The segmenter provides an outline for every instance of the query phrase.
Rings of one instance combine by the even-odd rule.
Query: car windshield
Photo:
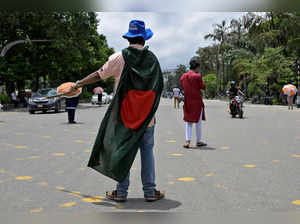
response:
[[[38,90],[38,93],[37,91],[36,96],[42,97],[49,96],[53,96],[57,95],[57,91],[54,89],[40,89],[42,90]]]

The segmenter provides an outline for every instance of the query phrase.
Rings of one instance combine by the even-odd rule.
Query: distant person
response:
[[[180,80],[184,91],[184,120],[186,123],[186,142],[184,145],[184,147],[189,149],[192,135],[192,126],[194,122],[196,125],[196,137],[197,139],[196,146],[200,147],[202,146],[206,146],[207,144],[201,141],[202,133],[202,120],[206,120],[205,119],[204,105],[201,91],[206,89],[205,83],[203,81],[202,77],[199,73],[200,65],[196,59],[192,58],[190,62],[190,71],[182,76]]]
[[[293,110],[293,107],[294,95],[288,95],[287,98],[288,106],[288,110]]]
[[[13,103],[15,108],[17,108],[18,103],[17,100],[17,96],[15,92],[12,92],[11,95],[11,99]]]
[[[69,124],[76,124],[77,122],[75,120],[75,115],[76,109],[78,105],[79,101],[79,96],[75,97],[69,98],[66,98],[66,109],[68,113],[68,120]]]
[[[102,92],[100,93],[98,93],[98,104],[101,105],[102,105]]]
[[[180,96],[180,89],[176,87],[174,88],[173,89],[173,94],[174,102],[174,106],[175,110],[177,107],[179,110]]]

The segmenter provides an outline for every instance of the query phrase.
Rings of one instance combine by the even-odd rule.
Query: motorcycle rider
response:
[[[230,87],[226,92],[229,97],[229,106],[230,108],[229,108],[231,112],[231,108],[232,99],[239,95],[245,96],[243,92],[240,90],[241,89],[237,87],[235,81],[231,81],[230,83]],[[242,102],[241,105],[243,108]]]
[[[234,97],[239,95],[240,93],[243,97],[244,95],[244,94],[236,85],[235,81],[231,81],[230,83],[230,87],[227,91],[227,95],[229,96],[230,100],[234,98]]]

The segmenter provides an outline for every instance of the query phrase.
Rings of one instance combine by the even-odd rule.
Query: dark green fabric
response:
[[[125,65],[121,77],[115,96],[110,105],[101,124],[92,152],[88,165],[88,166],[109,177],[119,182],[123,181],[128,174],[135,158],[143,136],[148,126],[155,114],[159,105],[161,94],[163,87],[163,77],[159,63],[156,57],[147,47],[142,50],[129,47],[123,50],[122,53],[125,61]],[[130,90],[154,90],[156,94],[155,100],[149,115],[139,129],[133,130],[126,128],[123,124],[120,113],[121,105],[126,93]]]

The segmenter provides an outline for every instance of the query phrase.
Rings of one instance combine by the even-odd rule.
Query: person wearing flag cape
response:
[[[145,45],[145,41],[149,40],[153,35],[152,29],[145,29],[145,22],[138,20],[132,20],[129,24],[129,31],[122,36],[129,41],[129,47],[124,49],[120,52],[113,54],[103,66],[102,68],[83,79],[75,83],[72,87],[74,90],[88,84],[95,83],[101,79],[105,79],[113,76],[115,79],[115,95],[104,116],[92,151],[88,166],[108,177],[112,178],[118,182],[115,190],[106,192],[106,197],[111,200],[122,202],[126,201],[128,193],[130,170],[139,148],[141,157],[141,175],[145,201],[155,201],[164,198],[164,192],[157,190],[155,182],[155,170],[153,150],[154,142],[155,114],[159,105],[161,95],[163,88],[163,78],[161,69],[157,58]]]

